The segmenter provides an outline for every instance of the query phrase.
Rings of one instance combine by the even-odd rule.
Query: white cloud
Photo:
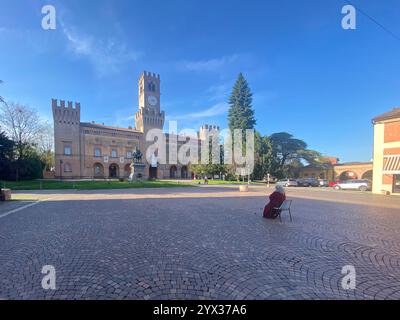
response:
[[[216,101],[227,100],[232,89],[232,85],[235,81],[233,80],[222,84],[210,86],[206,91],[210,101]]]
[[[179,63],[179,67],[184,70],[189,71],[201,72],[206,71],[208,72],[217,71],[226,66],[231,64],[235,62],[239,59],[239,55],[236,54],[228,56],[224,56],[220,58],[216,58],[207,60],[191,61],[184,61]]]
[[[120,43],[115,39],[111,38],[103,39],[99,39],[89,35],[82,34],[67,28],[63,24],[62,29],[64,34],[68,41],[69,48],[78,56],[87,57],[95,69],[96,73],[101,77],[106,76],[106,75],[119,72],[124,65],[132,61],[136,61],[141,55],[141,53],[131,51],[124,43]]]
[[[209,118],[221,115],[227,113],[229,107],[227,103],[223,102],[222,102],[202,111],[185,114],[183,114],[175,116],[167,116],[168,120],[194,120],[198,119]]]

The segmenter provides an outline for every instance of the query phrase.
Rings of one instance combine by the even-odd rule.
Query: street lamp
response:
[[[63,160],[60,160],[60,178],[62,181],[62,168]]]

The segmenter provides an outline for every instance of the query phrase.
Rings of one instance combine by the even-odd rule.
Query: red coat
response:
[[[269,196],[270,202],[265,206],[264,210],[263,215],[265,218],[274,219],[277,217],[277,211],[272,208],[276,208],[281,206],[282,204],[286,199],[286,195],[276,191]]]

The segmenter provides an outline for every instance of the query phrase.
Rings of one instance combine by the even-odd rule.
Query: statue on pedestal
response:
[[[143,174],[140,172],[137,173],[136,171],[141,171],[136,169],[138,169],[142,167],[142,165],[141,161],[143,156],[141,151],[136,147],[135,150],[132,155],[133,159],[133,160],[130,166],[131,170],[130,177],[129,175],[129,180],[131,181],[135,180],[135,173],[137,178],[140,177],[138,176]]]
[[[136,163],[142,162],[141,161],[143,156],[141,151],[136,147],[134,152],[133,153],[133,158]]]

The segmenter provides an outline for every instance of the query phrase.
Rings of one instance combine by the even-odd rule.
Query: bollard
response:
[[[11,200],[11,190],[9,189],[1,189],[0,197],[0,201],[7,201]]]

